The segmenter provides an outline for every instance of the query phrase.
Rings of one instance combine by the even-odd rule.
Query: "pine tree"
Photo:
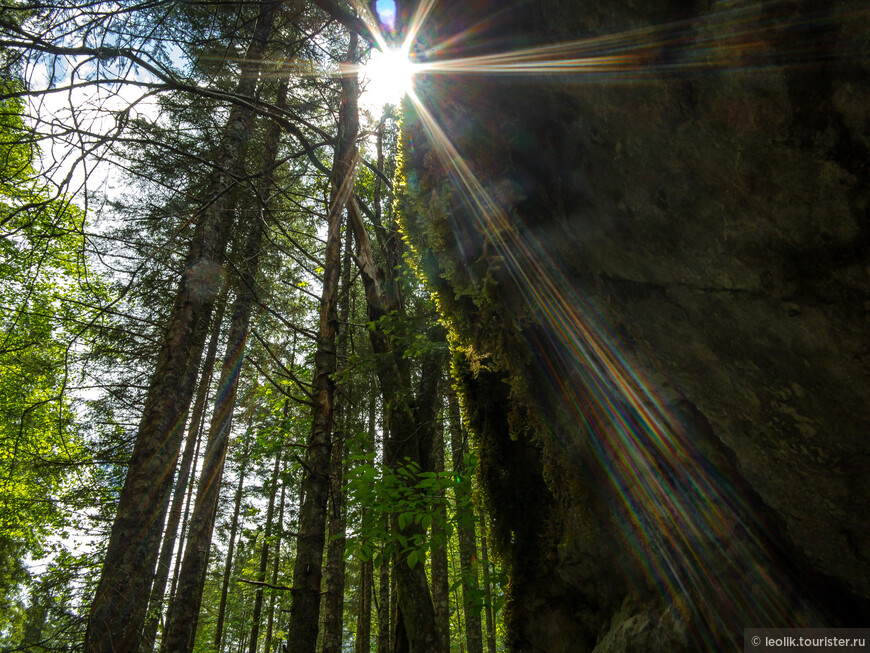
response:
[[[340,267],[340,245],[341,219],[344,207],[352,194],[356,160],[356,138],[358,129],[357,100],[358,91],[355,76],[345,75],[342,79],[342,99],[339,111],[339,123],[331,181],[323,285],[315,362],[314,393],[315,402],[312,430],[308,443],[306,473],[303,482],[304,501],[301,508],[298,542],[293,578],[293,594],[288,632],[287,649],[289,653],[314,653],[318,629],[326,512],[329,492],[330,446],[335,399],[335,386],[333,375],[336,370],[335,340],[337,325],[337,302]],[[356,37],[352,34],[347,60],[351,64],[356,56]]]
[[[220,156],[206,193],[209,204],[197,224],[167,331],[147,399],[109,542],[100,582],[91,606],[84,648],[89,653],[107,653],[119,649],[137,651],[139,635],[145,619],[148,596],[160,542],[161,529],[167,508],[174,467],[179,451],[185,414],[190,402],[214,302],[220,291],[220,266],[233,218],[227,189],[233,186],[230,175],[239,170],[245,157],[252,118],[251,111],[234,104],[227,121]],[[238,96],[253,96],[257,68],[267,42],[277,2],[264,2],[243,65],[237,88]]]

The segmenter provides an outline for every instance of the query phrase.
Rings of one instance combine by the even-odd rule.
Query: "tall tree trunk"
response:
[[[245,649],[248,639],[248,632],[243,630],[241,638],[238,640],[238,644],[236,649],[236,653],[242,653]],[[242,614],[241,623],[247,623],[249,619],[249,610],[247,607]],[[239,562],[240,567],[244,558],[241,556],[242,552],[240,549]],[[236,574],[240,571],[237,567]],[[220,649],[215,652],[220,653]]]
[[[392,575],[390,558],[384,554],[379,570],[378,606],[377,615],[378,622],[377,653],[390,653],[392,641],[392,617],[394,613],[395,592],[391,592],[393,573]],[[378,153],[378,169],[383,171],[383,153],[382,149],[383,131],[383,121],[379,128],[377,143]],[[380,178],[376,176],[375,187],[375,203],[376,219],[380,221],[381,212],[380,189]],[[372,399],[370,406],[370,432],[374,432],[374,394],[377,388],[373,381],[371,389]],[[383,437],[381,455],[382,461],[386,460],[386,442],[388,435],[386,422],[383,423]],[[357,241],[357,251],[365,247]],[[359,228],[354,224],[354,229]]]
[[[329,515],[327,554],[324,578],[325,591],[322,653],[342,653],[345,571],[346,520],[343,481],[345,442],[347,423],[348,387],[336,401],[336,423],[341,427],[333,432],[331,453],[330,492],[332,509]],[[342,264],[341,295],[339,311],[337,358],[342,367],[346,366],[348,351],[348,327],[350,300],[351,258],[351,239],[347,233],[344,244],[344,254]]]
[[[464,636],[465,632],[465,621],[463,613],[459,608],[462,604],[461,588],[453,586],[452,591],[452,599],[457,608],[455,612],[455,630],[457,634],[457,641],[459,649],[459,653],[466,653],[467,642]],[[449,558],[453,573],[461,578],[461,569],[457,569],[458,564],[458,552],[453,539],[448,543],[449,549]]]
[[[276,456],[271,482],[270,493],[259,568],[257,579],[260,583],[265,581],[268,563],[270,540],[272,532],[272,525],[281,461],[281,450]],[[264,588],[260,586],[257,590],[252,614],[249,653],[256,653],[258,644],[260,620],[262,609]]]
[[[225,290],[219,303],[203,365],[198,390],[191,417],[187,439],[176,481],[172,504],[168,518],[154,582],[152,586],[149,604],[149,615],[144,628],[140,648],[141,653],[147,653],[153,650],[157,631],[165,598],[165,592],[179,528],[184,501],[190,482],[193,464],[203,426],[205,411],[227,299]]]
[[[214,172],[205,195],[207,206],[196,225],[181,280],[145,403],[135,443],[111,532],[99,582],[90,609],[84,643],[86,653],[134,652],[138,649],[172,486],[172,481],[183,436],[184,418],[191,400],[214,302],[221,289],[221,265],[234,214],[227,206],[233,178],[245,156],[252,117],[251,111],[234,105],[230,112]],[[253,96],[256,74],[278,2],[271,0],[263,3],[252,41],[242,62],[236,93],[242,96]]]
[[[436,514],[432,526],[432,537],[441,539],[443,543],[432,552],[431,563],[432,593],[436,619],[436,625],[441,635],[443,645],[442,652],[449,653],[450,633],[449,582],[448,576],[447,539],[445,528],[447,521],[446,508],[442,491],[435,509]],[[444,471],[444,445],[443,422],[439,422],[434,434],[433,451],[433,471],[440,474]]]
[[[360,570],[360,579],[358,613],[355,646],[355,653],[370,653],[371,643],[371,608],[373,585],[373,561],[371,557],[361,563]],[[375,447],[375,432],[376,402],[374,383],[370,388],[371,392],[369,397],[367,439],[365,453],[374,453]],[[364,522],[367,510],[364,506],[362,509]]]
[[[441,370],[440,360],[434,356],[424,356],[415,410],[409,411],[400,398],[384,399],[388,407],[387,414],[391,419],[388,462],[397,467],[407,458],[418,463],[423,471],[432,471],[432,441],[434,433],[435,407]],[[443,650],[444,644],[435,621],[435,613],[423,564],[409,565],[408,552],[399,552],[394,562],[400,611],[412,653],[421,653]],[[398,531],[410,541],[423,533],[422,526],[411,521]]]
[[[275,605],[276,591],[273,589],[270,595],[269,615],[268,616],[264,647],[264,652],[267,653],[271,652],[273,630],[275,613]],[[280,549],[281,539],[280,535],[275,541],[273,568],[271,582],[273,586],[277,585],[278,575],[280,564]],[[279,505],[278,528],[279,533],[283,533],[285,496],[286,485],[282,484],[280,501]]]
[[[173,619],[168,620],[166,639],[168,653],[189,653],[193,645],[206,568],[230,433],[230,428],[248,335],[250,318],[254,297],[254,289],[264,229],[263,217],[252,222],[241,264],[237,294],[233,305],[226,352],[223,362],[219,384],[219,389],[209,430],[209,436],[185,553],[180,574],[178,591],[174,599],[176,609],[172,611]]]
[[[284,533],[284,514],[286,491],[286,483],[282,482],[278,521],[278,537],[275,537],[274,558],[271,582],[273,586],[277,585],[278,577],[280,566],[280,556],[281,543]],[[274,621],[276,608],[275,604],[276,594],[274,588],[270,595],[270,605],[265,640],[264,651],[267,653],[271,650]],[[296,338],[294,334],[294,340],[290,366],[292,372],[295,367],[296,343]],[[288,399],[284,405],[283,418],[286,425],[290,409],[290,403]]]
[[[329,491],[330,452],[335,386],[332,376],[336,370],[335,340],[337,324],[337,302],[340,268],[341,217],[344,208],[353,192],[355,166],[357,157],[356,138],[358,130],[357,85],[355,75],[346,75],[341,79],[342,91],[327,220],[327,238],[320,317],[315,357],[313,427],[308,442],[307,470],[302,485],[304,500],[300,510],[297,551],[294,567],[292,597],[287,646],[288,653],[314,653],[317,641],[326,514]],[[351,34],[348,62],[354,62],[357,38]]]
[[[203,426],[198,434],[191,472],[186,494],[184,513],[178,540],[179,544],[176,555],[171,586],[167,599],[169,603],[175,595],[177,587],[177,583],[183,557],[184,547],[186,540],[187,526],[188,526],[192,500],[195,494],[197,473],[197,466],[204,428],[204,421],[205,417],[203,414]]]
[[[345,521],[342,483],[344,459],[343,433],[336,433],[339,437],[333,438],[331,471],[330,476],[330,492],[332,508],[329,514],[327,551],[324,572],[324,603],[322,653],[340,653],[342,648],[345,568],[344,554],[345,546]]]
[[[252,438],[249,432],[245,442],[245,449],[234,499],[234,505],[231,523],[227,554],[222,582],[216,626],[215,643],[214,647],[217,652],[221,650],[228,589],[233,567],[236,537],[238,531],[240,511],[248,459],[248,447]]]
[[[255,298],[255,285],[264,234],[270,217],[269,206],[263,206],[259,216],[252,221],[242,260],[239,266],[239,280],[220,383],[223,400],[215,405],[201,483],[202,501],[198,498],[193,520],[202,528],[201,539],[206,552],[211,539],[229,435],[231,418],[235,405],[238,384],[248,336],[251,312]],[[271,121],[266,131],[261,162],[264,172],[258,185],[258,197],[267,198],[273,182],[281,126]],[[185,563],[190,565],[190,578],[204,578],[208,556],[200,551],[193,554],[190,559],[185,554]],[[281,111],[285,106],[290,74],[284,73],[278,84],[276,106]],[[185,597],[198,610],[204,583],[188,585]],[[179,624],[179,637],[194,637],[196,619]],[[256,646],[258,622],[254,626],[253,646]],[[220,642],[221,630],[220,625],[217,630],[216,641]],[[260,601],[258,615],[262,608],[262,592],[258,594]]]
[[[483,577],[485,602],[486,640],[488,653],[495,653],[495,635],[492,600],[490,569],[487,536],[487,531],[486,522],[482,520],[481,527],[481,546],[483,565]]]
[[[358,603],[356,632],[354,644],[354,653],[369,653],[371,644],[371,620],[372,559],[369,559],[360,563],[360,571],[358,593]]]
[[[263,199],[267,198],[274,182],[274,169],[277,158],[281,126],[273,120],[268,126],[264,140],[264,150],[262,162],[264,173],[258,186],[258,196]],[[264,582],[268,563],[269,547],[278,477],[280,470],[281,453],[279,452],[276,459],[269,502],[267,512],[267,518],[261,555],[260,567],[257,581]],[[262,586],[257,590],[253,612],[250,640],[250,653],[256,653],[258,642],[264,590]],[[281,111],[285,109],[289,80],[289,73],[285,70],[279,80],[276,92],[276,107]],[[271,213],[268,206],[264,206],[263,214],[271,220]],[[286,416],[290,400],[286,400],[284,410]]]
[[[465,455],[467,451],[467,445],[460,422],[459,407],[454,392],[449,395],[449,415],[454,474],[462,478],[465,482],[458,484],[456,490],[460,566],[463,580],[463,605],[465,617],[465,627],[468,653],[482,653],[482,633],[480,609],[472,594],[478,587],[476,544],[473,509],[470,493],[470,485],[465,464]]]
[[[420,387],[414,400],[405,346],[400,342],[394,342],[390,335],[376,326],[368,332],[377,360],[376,369],[384,402],[386,429],[390,434],[385,451],[385,463],[396,469],[408,459],[419,464],[422,470],[432,470],[432,443],[436,410],[437,387],[441,373],[441,356],[430,354],[424,355]],[[396,577],[402,620],[398,625],[406,629],[411,653],[426,653],[442,650],[441,636],[435,622],[435,613],[423,564],[410,566],[408,562],[409,551],[396,555],[393,566]],[[380,319],[394,311],[403,316],[404,310],[393,266],[381,269],[376,266],[371,250],[371,244],[356,203],[352,199],[347,208],[353,228],[357,252],[356,261],[364,282],[369,320],[378,326]],[[410,541],[422,534],[421,526],[412,522],[400,529],[401,535]]]
[[[389,653],[390,647],[391,625],[390,626],[391,606],[390,579],[391,576],[389,560],[385,557],[379,569],[378,617],[377,653]]]

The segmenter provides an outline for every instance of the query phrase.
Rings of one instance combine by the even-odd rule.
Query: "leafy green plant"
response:
[[[88,458],[69,387],[76,368],[76,350],[84,333],[101,327],[105,318],[100,309],[109,299],[108,285],[90,270],[84,257],[83,211],[52,190],[34,166],[39,154],[34,135],[25,122],[23,101],[13,95],[22,86],[16,80],[0,79],[0,93],[13,96],[0,102],[0,328],[0,491],[0,570],[0,637],[12,633],[22,622],[22,590],[32,583],[26,561],[54,555],[56,569],[70,566],[56,537],[67,538],[74,519],[67,503],[76,500],[74,487],[69,482],[78,463]],[[40,609],[46,610],[54,602],[47,599]],[[36,606],[35,585],[29,600]]]
[[[356,531],[348,536],[347,555],[354,555],[363,560],[374,559],[376,566],[398,554],[408,553],[408,564],[412,567],[425,561],[427,555],[445,545],[457,526],[465,520],[473,520],[471,506],[471,478],[447,472],[423,472],[417,463],[407,460],[394,470],[377,465],[368,456],[356,456],[357,463],[347,475],[348,504],[352,507],[365,508]],[[460,502],[460,511],[447,510],[449,517],[442,523],[438,507],[454,501]],[[409,537],[401,533],[411,524],[420,527]],[[472,456],[471,465],[476,464]],[[469,509],[461,509],[464,504]]]

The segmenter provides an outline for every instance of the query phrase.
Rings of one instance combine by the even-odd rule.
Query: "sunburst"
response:
[[[423,0],[418,4],[401,44],[395,45],[392,41],[396,34],[397,9],[394,0],[379,0],[373,5],[377,15],[372,14],[368,7],[357,2],[357,9],[367,20],[368,24],[377,26],[372,31],[376,47],[367,63],[352,68],[362,76],[365,84],[362,103],[378,111],[388,104],[399,104],[406,95],[413,93],[415,77],[430,66],[416,61],[412,48],[423,25],[434,4],[434,0]]]
[[[755,5],[719,11],[700,19],[652,26],[619,33],[497,53],[447,59],[422,54],[419,62],[410,53],[434,1],[420,0],[401,46],[391,48],[381,31],[375,30],[380,54],[360,70],[368,77],[372,104],[394,102],[406,95],[427,140],[467,204],[468,215],[504,262],[506,270],[553,342],[539,357],[543,378],[551,378],[551,391],[562,399],[579,423],[588,425],[602,478],[609,479],[616,504],[622,503],[619,527],[628,542],[633,542],[650,578],[689,623],[696,623],[710,650],[721,649],[716,623],[725,624],[734,631],[747,622],[786,623],[791,606],[784,601],[777,566],[752,511],[692,444],[692,438],[589,300],[564,281],[567,276],[533,235],[516,231],[510,208],[491,195],[414,88],[414,80],[429,72],[443,75],[542,76],[591,84],[638,84],[670,74],[747,73],[774,66],[799,66],[818,55],[819,43],[811,39],[774,52],[766,48],[764,23],[758,23]],[[395,35],[395,12],[383,14],[379,0],[374,21]],[[762,569],[751,597],[741,584],[747,569]],[[744,542],[728,541],[735,524],[749,534]],[[815,24],[808,19],[793,29],[811,31]]]
[[[360,72],[363,78],[364,87],[363,98],[365,103],[378,110],[389,104],[399,104],[406,94],[413,90],[414,76],[419,72],[418,67],[411,58],[408,47],[404,45],[397,48],[391,48],[381,51],[375,50],[368,62],[361,67]]]

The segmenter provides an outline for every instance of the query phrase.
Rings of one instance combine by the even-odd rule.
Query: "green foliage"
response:
[[[159,120],[129,109],[116,115],[125,135],[112,148],[139,182],[127,181],[127,194],[111,203],[111,223],[97,241],[85,243],[84,213],[47,187],[34,168],[37,140],[21,118],[26,105],[13,99],[0,106],[0,289],[4,343],[0,350],[0,515],[0,529],[0,603],[0,649],[35,642],[87,603],[77,571],[99,561],[98,549],[78,557],[60,546],[51,564],[32,580],[23,561],[50,553],[46,536],[73,527],[70,497],[78,498],[76,508],[104,528],[110,523],[141,400],[183,262],[185,247],[203,199],[198,195],[212,170],[227,105],[218,98],[178,91],[159,93]],[[263,254],[258,294],[268,306],[254,323],[241,384],[235,434],[247,423],[252,441],[246,459],[248,474],[225,623],[225,647],[239,648],[248,631],[255,587],[237,580],[256,576],[266,499],[273,484],[263,481],[280,446],[286,465],[280,480],[287,488],[285,525],[274,525],[271,539],[282,544],[277,584],[291,584],[298,478],[303,475],[301,442],[310,430],[311,341],[293,336],[287,325],[296,325],[301,335],[316,321],[320,207],[328,190],[328,178],[314,174],[292,139],[283,147],[270,202],[270,246]],[[400,554],[414,568],[439,547],[455,548],[456,529],[472,525],[472,478],[424,471],[410,463],[390,472],[380,469],[369,455],[350,457],[347,554],[379,562]],[[228,3],[215,8],[188,4],[158,8],[164,65],[178,68],[182,49],[190,64],[184,75],[191,84],[232,92],[254,5]],[[443,339],[433,338],[435,313],[420,279],[417,257],[397,244],[396,281],[408,316],[388,315],[377,325],[404,354],[411,379],[419,376],[419,361],[444,349]],[[80,408],[70,401],[69,382],[77,380],[76,357],[86,351],[96,381],[113,376],[98,415],[91,404],[89,436],[101,435],[106,443],[100,465],[90,466],[88,446],[76,428]],[[335,374],[353,421],[375,387],[370,378],[374,366],[366,338],[353,332],[345,371]],[[197,650],[211,650],[229,529],[223,526],[229,501],[222,503],[197,636]],[[296,78],[290,93],[294,112],[329,131],[336,101],[312,75]],[[114,280],[127,294],[111,308],[126,316],[110,324],[98,308],[111,300],[105,286],[86,267],[86,245],[113,262]],[[345,424],[348,451],[371,451],[375,446],[375,405],[372,401],[371,429]],[[316,15],[291,16],[283,46],[323,28]],[[399,130],[394,118],[387,121],[385,174],[390,178],[403,161],[392,154]],[[356,191],[374,208],[376,177],[360,166]],[[395,229],[392,194],[380,185],[382,222],[390,233]],[[257,143],[252,141],[243,196],[259,176]],[[122,19],[132,34],[150,20],[139,8]],[[278,628],[284,626],[289,592],[275,591]],[[363,298],[354,295],[350,326],[367,321]],[[96,344],[83,341],[84,330],[105,325]],[[330,147],[315,145],[316,157],[330,166]],[[258,201],[241,199],[239,211],[261,211]],[[234,451],[227,460],[228,473],[237,473],[240,456]],[[51,646],[54,651],[82,638],[75,633]],[[89,29],[82,42],[95,43],[101,29]],[[346,588],[354,587],[356,567],[350,566]],[[301,401],[285,408],[285,392]],[[238,264],[234,245],[227,268]],[[319,43],[305,46],[323,57]],[[475,360],[487,362],[490,354],[483,352]],[[442,524],[439,505],[450,517]],[[345,48],[332,39],[329,49]],[[478,467],[472,457],[465,468]]]
[[[348,536],[346,556],[354,555],[363,560],[374,559],[376,566],[398,554],[408,553],[407,562],[412,568],[425,560],[427,555],[444,546],[458,526],[470,526],[473,521],[471,506],[471,478],[447,472],[423,472],[417,463],[408,460],[393,470],[374,465],[366,456],[356,456],[358,463],[347,474],[348,505],[359,509],[361,519],[356,531]],[[460,508],[445,511],[449,516],[445,522],[441,522],[439,505],[447,507],[449,500]],[[409,537],[402,533],[410,525],[418,526]],[[476,464],[473,457],[469,455],[469,464]]]
[[[47,545],[50,534],[64,536],[71,519],[62,506],[72,463],[82,460],[82,441],[75,425],[75,415],[66,391],[71,371],[72,350],[78,335],[101,320],[95,307],[108,298],[106,288],[86,267],[83,254],[82,211],[60,196],[54,196],[33,167],[37,153],[31,133],[23,119],[24,102],[14,97],[0,104],[0,315],[0,519],[0,637],[24,628],[20,590],[30,577],[23,560],[43,558],[52,551]],[[1,80],[0,93],[20,89],[18,81]]]
[[[387,334],[396,347],[402,350],[404,359],[417,360],[426,356],[447,354],[447,344],[443,337],[433,337],[429,334],[432,315],[427,316],[405,315],[401,314],[397,310],[368,325],[369,330],[377,330]]]

